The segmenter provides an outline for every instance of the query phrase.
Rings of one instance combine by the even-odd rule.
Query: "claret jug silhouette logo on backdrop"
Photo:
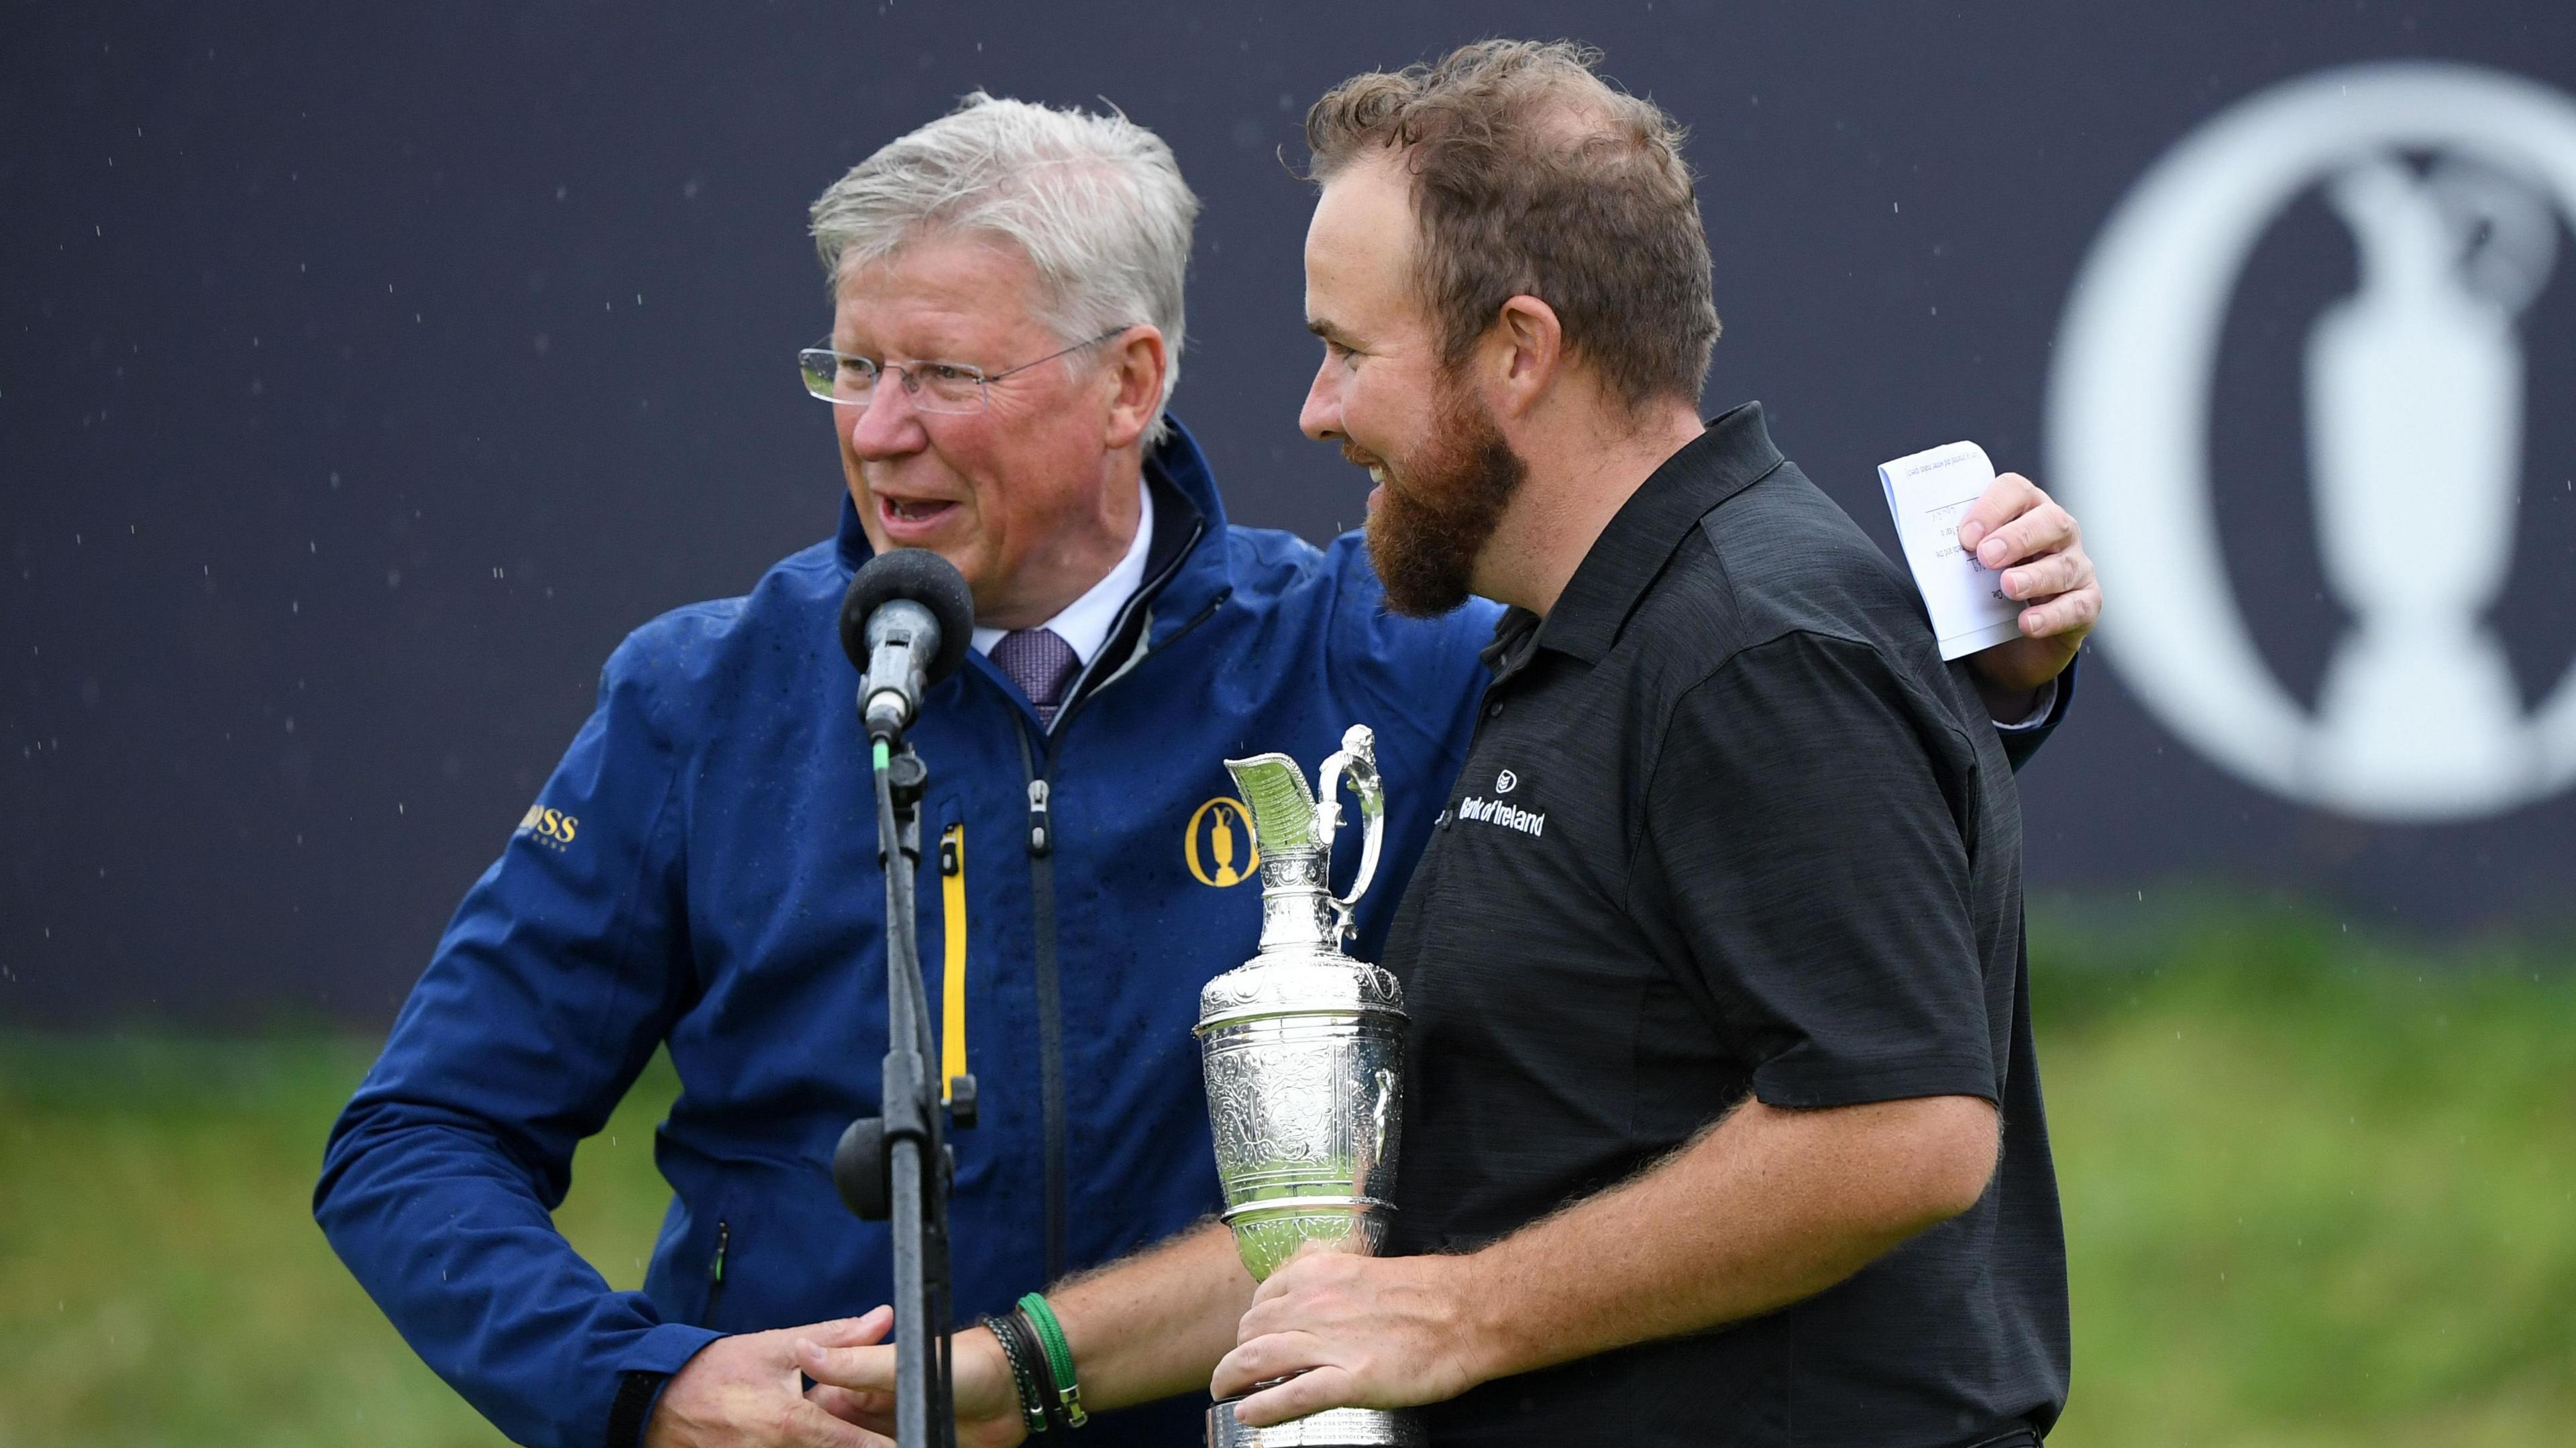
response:
[[[2520,77],[2456,64],[2399,63],[2324,72],[2279,85],[2219,114],[2164,155],[2116,209],[2079,275],[2059,339],[2047,418],[2050,466],[2118,603],[2102,627],[2103,652],[2166,727],[2232,773],[2288,797],[2381,821],[2426,823],[2487,817],[2553,795],[2576,781],[2576,669],[2527,710],[2487,614],[2504,586],[2513,551],[2527,398],[2520,317],[2555,267],[2560,216],[2576,218],[2576,100]],[[2358,287],[2312,320],[2304,344],[2305,436],[2319,549],[2328,586],[2352,620],[2328,660],[2312,713],[2266,667],[2227,578],[2213,507],[2208,428],[2220,340],[2236,281],[2257,242],[2295,199],[2314,191],[2352,234]]]

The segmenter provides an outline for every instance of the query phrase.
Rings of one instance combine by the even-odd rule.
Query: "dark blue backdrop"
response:
[[[828,325],[803,209],[845,167],[975,87],[1061,103],[1113,102],[1169,138],[1204,201],[1179,410],[1207,439],[1237,519],[1324,535],[1360,518],[1363,480],[1293,428],[1314,345],[1302,334],[1298,253],[1309,195],[1277,162],[1313,97],[1348,72],[1426,57],[1479,33],[1578,34],[1692,127],[1724,321],[1709,401],[1763,398],[1785,447],[1884,538],[1874,463],[1959,436],[2037,471],[2046,360],[2071,277],[2110,207],[2168,144],[2222,106],[2277,80],[2357,58],[2451,56],[2576,87],[2576,9],[2556,4],[1873,5],[1652,3],[1458,6],[1376,1],[1296,7],[790,4],[643,10],[628,5],[11,7],[0,57],[0,1025],[149,1017],[234,1024],[297,1011],[380,1022],[406,992],[454,899],[495,852],[588,706],[598,665],[625,630],[670,605],[743,590],[767,562],[828,530],[840,482],[824,414],[790,379],[789,354]],[[2239,785],[2164,733],[2096,666],[2082,716],[2026,781],[2033,881],[2150,894],[2193,878],[2320,892],[2356,911],[2444,926],[2566,912],[2576,819],[2569,796],[2473,827],[2377,828],[2315,814]],[[2257,380],[2231,396],[2216,451],[2275,481],[2226,496],[2231,565],[2285,677],[2309,676],[2341,621],[2322,586],[2299,471],[2295,382]],[[2576,500],[2531,487],[2501,625],[2532,696],[2576,656]],[[2294,211],[2249,271],[2230,338],[2276,348],[2353,278],[2350,242]],[[2526,315],[2534,390],[2529,477],[2576,474],[2576,265]]]

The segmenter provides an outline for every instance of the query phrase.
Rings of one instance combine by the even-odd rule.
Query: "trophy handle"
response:
[[[1384,798],[1381,778],[1375,761],[1373,732],[1366,726],[1355,724],[1346,729],[1341,750],[1326,759],[1319,770],[1321,842],[1329,849],[1331,833],[1338,828],[1341,818],[1338,793],[1342,780],[1349,780],[1360,812],[1363,835],[1362,858],[1350,894],[1330,897],[1343,915],[1346,932],[1349,912],[1368,890],[1379,863],[1384,825]]]

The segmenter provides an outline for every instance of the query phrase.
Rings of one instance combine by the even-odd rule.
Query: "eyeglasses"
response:
[[[805,388],[813,397],[832,403],[863,407],[871,403],[880,374],[894,372],[915,409],[926,413],[967,414],[983,411],[989,404],[989,384],[1096,345],[1129,330],[1134,324],[1124,324],[1032,361],[990,374],[969,364],[940,361],[890,362],[843,353],[823,345],[799,351],[798,360]]]

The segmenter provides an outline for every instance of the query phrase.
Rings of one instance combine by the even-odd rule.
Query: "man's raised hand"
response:
[[[860,1317],[717,1339],[698,1352],[666,1385],[646,1427],[642,1448],[893,1448],[892,1439],[827,1410],[804,1395],[799,1356],[800,1340],[850,1351],[880,1342],[893,1324],[892,1308],[882,1306]]]
[[[1992,646],[1971,657],[1992,704],[1997,696],[2030,695],[2063,671],[2100,615],[2103,594],[2074,517],[2022,474],[2000,474],[1958,524],[1958,539],[1988,569],[1999,573],[2004,594],[2021,605],[2018,621],[2021,636]]]

